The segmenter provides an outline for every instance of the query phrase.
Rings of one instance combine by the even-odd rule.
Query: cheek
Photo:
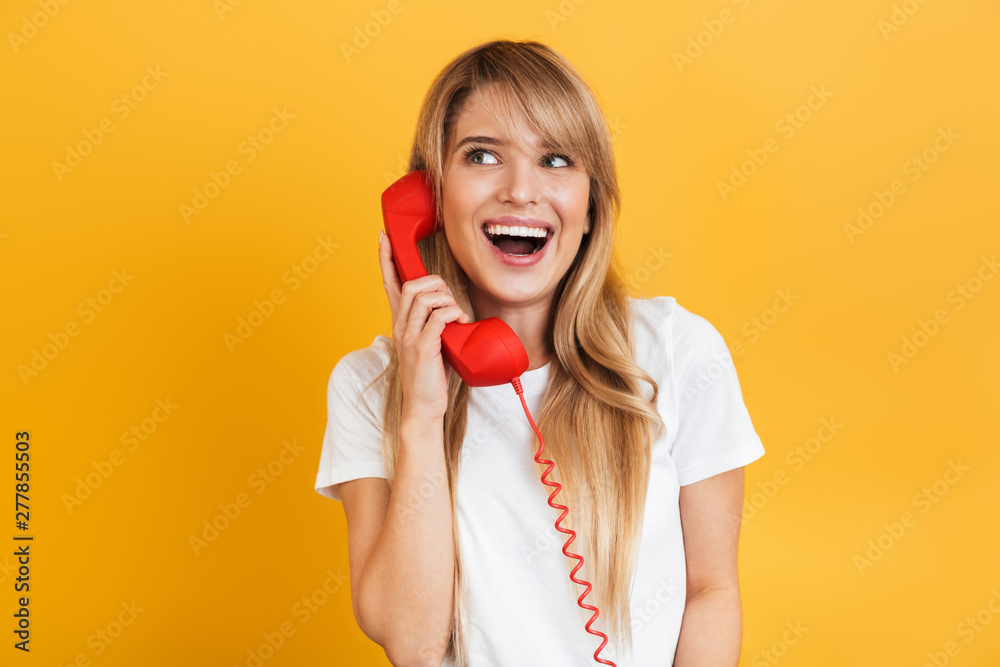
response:
[[[443,190],[443,209],[460,215],[465,210],[468,197],[467,192],[467,187],[460,177],[453,176],[447,183]]]
[[[442,206],[444,219],[441,225],[454,255],[461,256],[466,248],[471,247],[475,230],[471,224],[476,209],[467,195],[447,194],[443,197]],[[462,192],[462,188],[456,185],[452,192]]]
[[[581,187],[566,190],[559,196],[558,203],[559,213],[564,223],[568,223],[580,222],[584,220],[587,214],[589,199],[589,188]]]
[[[465,182],[460,178],[453,178],[443,196],[442,208],[449,231],[460,235],[471,236],[473,224],[477,213],[482,207],[487,195],[476,189],[477,184],[472,182]],[[483,185],[478,186],[481,190]]]

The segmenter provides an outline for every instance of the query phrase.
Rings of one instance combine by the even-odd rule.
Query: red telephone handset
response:
[[[443,357],[468,385],[474,387],[502,385],[510,383],[527,369],[529,362],[527,354],[521,342],[507,324],[497,317],[491,317],[479,321],[465,324],[454,322],[447,323],[441,336]],[[381,202],[386,234],[390,239],[393,258],[401,283],[428,275],[417,249],[417,242],[436,231],[434,195],[427,181],[427,173],[422,170],[415,170],[398,179],[382,193]]]

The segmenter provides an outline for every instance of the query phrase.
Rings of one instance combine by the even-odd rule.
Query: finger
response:
[[[428,274],[403,283],[401,290],[401,298],[405,298],[406,293],[409,291],[411,297],[420,292],[432,292],[437,291],[450,293],[447,283],[438,274]]]
[[[439,339],[445,327],[449,323],[458,321],[464,313],[457,305],[451,305],[434,309],[420,335],[420,341],[421,345],[432,345],[435,339]]]
[[[393,261],[391,244],[388,235],[382,235],[379,250],[379,257],[380,267],[383,278],[383,283],[389,303],[393,322],[395,322],[399,311],[402,285]]]
[[[430,317],[436,310],[449,307],[457,307],[453,297],[446,292],[431,291],[418,293],[414,296],[408,311],[404,334],[406,340],[415,341],[419,339],[427,324]]]
[[[408,329],[408,323],[411,319],[410,312],[413,306],[414,299],[421,293],[434,293],[438,292],[450,296],[447,285],[439,275],[429,274],[406,282],[401,286],[397,310],[397,321],[402,322],[402,330]],[[427,312],[425,313],[422,321],[426,321]]]

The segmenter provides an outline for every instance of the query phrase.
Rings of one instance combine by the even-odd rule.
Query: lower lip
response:
[[[534,265],[540,261],[552,242],[552,236],[549,236],[544,246],[539,250],[531,254],[525,255],[513,255],[505,253],[494,245],[487,236],[485,230],[481,230],[481,235],[486,244],[496,257],[503,263],[511,266],[524,267]]]

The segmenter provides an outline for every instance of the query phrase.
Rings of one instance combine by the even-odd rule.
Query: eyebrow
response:
[[[478,135],[480,136],[470,136],[465,138],[458,142],[454,150],[456,151],[465,144],[476,143],[498,146],[503,146],[507,143],[494,137]],[[538,147],[550,150],[557,148],[546,140],[542,140],[537,143]]]

